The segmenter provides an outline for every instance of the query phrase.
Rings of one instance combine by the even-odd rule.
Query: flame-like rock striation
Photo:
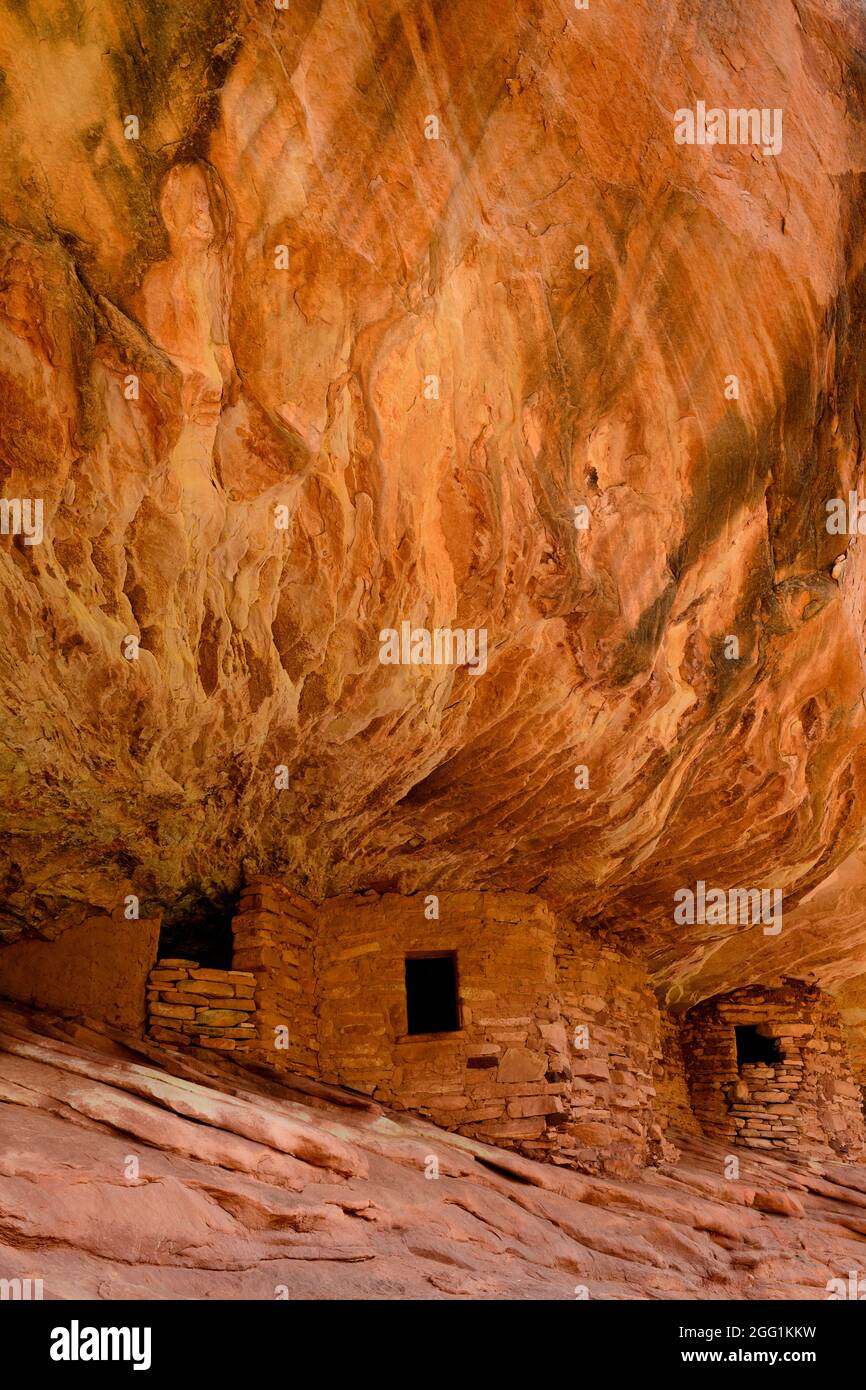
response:
[[[0,21],[0,482],[3,498],[43,500],[44,537],[0,537],[4,933],[55,933],[133,892],[153,912],[233,889],[250,872],[278,872],[310,897],[383,885],[402,891],[489,887],[537,891],[564,915],[643,935],[659,987],[686,1001],[757,979],[796,974],[857,999],[866,932],[864,630],[866,549],[856,536],[827,531],[827,504],[861,482],[866,134],[866,14],[850,0],[590,4],[491,0],[261,3],[64,6],[8,0]],[[784,929],[673,922],[673,893],[698,881],[783,890]],[[402,625],[487,632],[487,668],[381,663],[380,632]],[[675,115],[698,104],[782,113],[782,145],[677,143]]]

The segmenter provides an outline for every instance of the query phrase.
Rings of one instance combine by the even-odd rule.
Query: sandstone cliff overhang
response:
[[[313,899],[376,886],[402,892],[489,888],[536,893],[568,917],[634,935],[648,953],[657,987],[680,1005],[751,982],[794,975],[832,989],[855,1012],[864,953],[864,547],[857,528],[827,529],[828,505],[861,490],[866,15],[836,0],[703,6],[520,4],[462,0],[435,10],[415,0],[299,7],[101,3],[72,18],[9,6],[0,24],[0,490],[7,501],[42,503],[41,537],[0,535],[3,933],[55,935],[140,898],[144,919],[238,886],[250,872],[277,872]],[[785,929],[673,922],[674,893],[699,881],[783,892]],[[781,145],[679,143],[675,115],[698,104],[784,113]],[[381,663],[380,632],[414,628],[486,633],[486,668]]]

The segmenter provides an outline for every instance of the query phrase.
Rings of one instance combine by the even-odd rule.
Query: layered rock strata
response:
[[[626,1179],[580,1175],[460,1136],[351,1094],[272,1070],[268,1081],[228,1053],[178,1051],[93,1022],[63,1020],[0,1004],[0,1278],[39,1281],[44,1299],[448,1299],[609,1299],[780,1300],[848,1297],[866,1275],[862,1258],[866,1188],[862,1168],[826,1161],[818,1173],[759,1151],[743,1151],[739,1178],[726,1177],[726,1143],[685,1137],[682,1161]]]

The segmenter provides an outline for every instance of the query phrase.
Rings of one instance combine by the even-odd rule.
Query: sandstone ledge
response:
[[[0,1095],[5,1142],[0,1164],[0,1277],[40,1276],[48,1298],[273,1299],[276,1285],[287,1285],[291,1298],[462,1298],[575,1299],[575,1286],[586,1285],[593,1299],[825,1299],[828,1283],[857,1265],[866,1227],[866,1169],[853,1165],[798,1165],[743,1153],[739,1181],[723,1178],[723,1147],[680,1135],[685,1157],[677,1169],[650,1170],[632,1182],[586,1177],[461,1138],[348,1093],[289,1075],[277,1081],[214,1054],[175,1054],[112,1029],[2,1004],[0,1008]],[[427,1178],[433,1158],[438,1163],[439,1179]]]

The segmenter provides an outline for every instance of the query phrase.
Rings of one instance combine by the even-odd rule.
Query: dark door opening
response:
[[[444,952],[422,956],[407,956],[405,960],[405,977],[407,1012],[407,1031],[408,1035],[455,1032],[460,1028],[457,986],[456,952]]]
[[[757,1064],[774,1065],[781,1061],[778,1039],[764,1036],[758,1032],[757,1025],[735,1027],[738,1069],[745,1064]]]
[[[233,948],[232,918],[236,909],[235,895],[224,894],[213,900],[191,895],[179,900],[164,917],[159,940],[158,958],[178,958],[195,961],[202,967],[231,970],[232,966]]]

